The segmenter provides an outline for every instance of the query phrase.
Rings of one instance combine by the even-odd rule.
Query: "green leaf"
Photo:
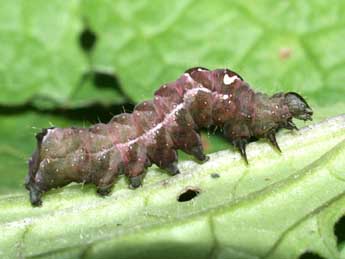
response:
[[[100,37],[91,58],[95,67],[115,72],[119,75],[125,92],[135,101],[151,98],[154,90],[164,83],[175,80],[189,67],[202,66],[211,68],[226,67],[236,70],[256,89],[269,93],[280,91],[297,91],[304,95],[316,106],[326,106],[337,102],[342,103],[345,92],[343,85],[345,52],[341,46],[345,37],[344,20],[345,2],[332,0],[332,5],[321,0],[309,1],[284,1],[266,0],[259,4],[254,1],[216,1],[211,3],[207,1],[151,1],[129,2],[124,0],[114,1],[103,0],[99,1],[83,0],[82,10],[91,28]]]
[[[345,176],[344,172],[345,150],[345,116],[340,116],[303,129],[298,132],[286,132],[279,135],[278,140],[283,150],[283,154],[279,154],[266,143],[260,142],[253,143],[248,146],[248,157],[251,163],[247,167],[237,152],[227,151],[212,154],[209,162],[201,165],[191,161],[187,161],[180,164],[182,174],[175,177],[165,175],[155,168],[150,169],[145,179],[143,187],[134,191],[127,188],[127,183],[123,177],[118,181],[111,196],[104,198],[97,197],[94,188],[88,186],[72,185],[66,188],[52,191],[44,196],[44,202],[42,208],[32,208],[26,195],[10,195],[0,197],[0,253],[3,258],[20,257],[46,258],[50,257],[69,258],[161,258],[163,253],[165,258],[296,258],[305,251],[312,251],[326,258],[341,258],[333,232],[333,226],[345,212]],[[189,201],[177,202],[178,197],[187,190],[198,191],[199,195]]]
[[[119,103],[124,99],[113,89],[98,92],[96,86],[89,82],[83,83],[83,77],[89,70],[89,63],[79,44],[79,39],[84,27],[80,13],[80,0],[73,0],[65,2],[57,0],[46,1],[40,0],[25,1],[15,0],[3,2],[0,9],[0,36],[1,40],[0,85],[1,90],[0,105],[19,105],[30,101],[39,107],[72,106],[84,106],[89,103],[102,102],[104,98],[108,104],[110,99],[114,103]],[[83,92],[88,92],[86,96]]]
[[[171,178],[154,167],[149,170],[142,189],[128,190],[126,181],[122,176],[110,197],[103,199],[97,197],[93,187],[76,185],[53,191],[44,196],[44,206],[38,209],[32,209],[22,184],[27,170],[26,161],[36,145],[33,134],[39,130],[31,127],[50,127],[49,122],[62,127],[78,124],[72,120],[40,113],[14,111],[9,114],[1,114],[0,173],[1,180],[0,193],[8,193],[0,198],[0,257],[81,258],[95,257],[140,258],[218,258],[296,258],[307,251],[329,258],[345,258],[345,245],[335,240],[333,226],[345,213],[344,187],[345,120],[343,116],[295,133],[280,132],[278,140],[284,152],[280,156],[264,140],[248,145],[250,167],[246,167],[236,151],[221,139],[205,133],[202,139],[209,153],[223,148],[228,150],[211,155],[211,161],[201,166],[189,160],[180,164],[182,175]],[[152,97],[154,91],[162,84],[176,79],[189,67],[200,65],[211,68],[227,67],[240,73],[255,89],[269,93],[284,91],[297,91],[307,98],[314,110],[316,122],[344,111],[344,68],[345,52],[343,46],[345,4],[341,1],[287,1],[265,0],[259,4],[254,1],[168,1],[152,0],[132,1],[118,0],[24,1],[3,1],[0,10],[1,63],[0,68],[0,105],[20,105],[30,102],[41,108],[86,106],[96,103],[109,105],[126,101],[128,96],[137,102]],[[86,25],[96,33],[97,41],[88,58],[82,50],[78,41]],[[95,72],[119,77],[123,92],[116,90],[113,83],[100,84],[87,75]],[[177,197],[188,187],[201,193],[191,201],[177,202]]]
[[[79,0],[73,0],[65,3],[55,0],[47,2],[42,0],[26,1],[17,1],[4,1],[0,11],[0,36],[2,40],[0,44],[2,51],[0,70],[1,85],[2,93],[0,97],[0,103],[5,104],[19,104],[27,101],[36,96],[41,96],[59,102],[64,102],[69,96],[80,79],[81,74],[86,70],[86,61],[81,50],[78,45],[78,36],[82,28],[82,24],[78,14],[79,12]]]

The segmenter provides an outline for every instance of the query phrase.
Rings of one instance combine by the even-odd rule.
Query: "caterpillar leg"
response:
[[[297,126],[296,126],[292,120],[293,119],[288,119],[290,120],[287,120],[285,125],[282,126],[285,128],[291,130],[299,130]]]
[[[106,196],[109,195],[114,185],[115,178],[117,175],[117,173],[113,171],[107,171],[104,176],[100,179],[96,185],[97,187],[97,193],[102,196]]]
[[[97,193],[101,196],[105,196],[109,195],[113,187],[116,175],[115,173],[111,172],[108,171],[106,175],[100,179],[98,183],[96,184],[97,186]]]
[[[154,149],[151,155],[150,156],[150,160],[153,162],[160,168],[167,171],[170,175],[175,175],[180,173],[180,172],[177,165],[178,160],[177,155],[177,151],[171,148],[165,148],[162,150],[158,149]]]
[[[112,183],[111,185],[105,186],[101,186],[97,187],[97,193],[102,196],[108,196],[110,193],[112,189],[113,185]]]
[[[183,109],[176,113],[175,120],[176,124],[171,126],[168,130],[170,136],[174,144],[175,148],[180,149],[186,153],[192,155],[199,161],[204,162],[208,160],[208,157],[204,153],[202,144],[200,136],[194,129],[196,128],[195,122],[190,114],[187,110]]]
[[[280,153],[282,152],[278,144],[276,139],[275,132],[271,132],[273,133],[270,133],[266,136],[269,141]]]
[[[231,140],[232,144],[238,149],[242,157],[247,165],[249,164],[248,161],[246,151],[246,145],[247,145],[251,135],[247,125],[244,123],[229,122],[224,125],[224,135],[227,139]]]
[[[233,145],[238,149],[242,157],[248,166],[249,163],[247,158],[246,149],[246,144],[248,143],[247,139],[241,138],[240,139],[236,139],[232,141]]]
[[[207,162],[209,160],[209,156],[205,155],[203,150],[203,146],[201,145],[197,145],[199,146],[194,146],[191,150],[190,152],[198,161],[203,162]]]
[[[173,176],[174,175],[180,174],[180,172],[177,166],[177,161],[175,161],[167,165],[164,169],[169,172],[169,174]]]
[[[180,149],[186,153],[194,156],[198,161],[203,162],[205,162],[210,158],[204,154],[203,148],[200,136],[199,135],[196,131],[191,128],[185,128],[187,129],[181,128],[177,128],[174,130],[172,130],[170,134],[173,140],[174,144],[176,148]]]
[[[158,167],[166,171],[171,175],[175,175],[180,173],[180,172],[177,165],[178,160],[177,159],[177,154],[175,150],[171,149],[167,149],[160,154],[162,155],[157,154],[157,155],[153,161]]]
[[[142,184],[142,180],[144,176],[147,167],[151,165],[152,163],[148,156],[147,149],[144,143],[142,142],[136,142],[128,147],[126,157],[127,161],[124,163],[123,170],[124,174],[128,177],[130,182],[129,187],[129,188],[133,189],[137,188]]]
[[[142,185],[143,175],[144,174],[139,174],[141,175],[133,176],[129,178],[130,182],[129,188],[131,189],[135,189]]]

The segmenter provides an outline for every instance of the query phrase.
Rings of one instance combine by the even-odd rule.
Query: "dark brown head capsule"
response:
[[[298,94],[294,92],[290,92],[285,94],[285,102],[289,109],[289,111],[294,118],[306,121],[307,120],[312,120],[313,111],[312,110],[304,98]]]

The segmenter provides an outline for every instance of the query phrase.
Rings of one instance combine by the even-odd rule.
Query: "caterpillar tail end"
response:
[[[30,201],[33,207],[38,207],[42,205],[42,199],[41,199],[43,192],[44,191],[40,189],[35,180],[35,177],[37,173],[39,165],[40,160],[39,155],[39,149],[37,149],[33,154],[31,158],[28,163],[29,167],[28,170],[28,174],[25,179],[25,184],[24,182],[25,187],[29,192]]]
[[[25,181],[25,187],[29,192],[30,201],[33,207],[38,207],[42,205],[42,199],[41,199],[43,192],[31,181],[30,176],[28,176]]]

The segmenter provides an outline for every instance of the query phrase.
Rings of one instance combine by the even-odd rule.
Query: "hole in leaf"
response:
[[[344,245],[345,243],[345,215],[341,217],[334,226],[334,233],[337,239],[338,248]]]
[[[120,87],[119,81],[118,80],[116,76],[110,73],[95,71],[93,75],[93,81],[96,87],[101,88],[111,88],[116,89]]]
[[[96,34],[89,28],[87,26],[81,33],[79,39],[80,44],[83,50],[87,52],[90,52],[93,48],[96,42],[97,38]]]
[[[212,173],[211,176],[213,178],[219,178],[220,176],[220,175],[216,173]]]
[[[180,202],[185,202],[189,201],[193,199],[198,195],[199,195],[200,191],[200,190],[196,188],[192,188],[190,187],[185,190],[179,195],[177,200]]]
[[[300,259],[324,259],[326,258],[322,257],[315,253],[310,252],[306,252],[302,254],[299,258]]]

